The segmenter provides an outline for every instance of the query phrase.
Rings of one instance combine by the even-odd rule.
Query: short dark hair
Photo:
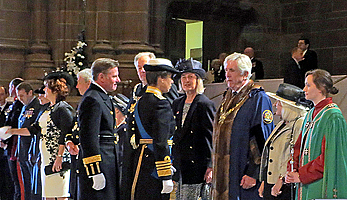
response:
[[[165,71],[146,71],[146,76],[147,84],[153,86],[157,85],[157,82],[159,77],[164,78],[166,78],[169,74],[171,77],[172,73],[171,72]]]
[[[24,89],[26,93],[29,93],[32,89],[33,91],[33,88],[30,83],[26,82],[24,82],[20,83],[18,86],[17,84],[16,90],[19,91],[23,89]]]
[[[13,78],[15,79],[11,80],[10,85],[14,85],[12,86],[16,87],[21,83],[25,81],[21,78]]]
[[[306,38],[301,38],[298,40],[304,40],[306,46],[308,43],[310,46],[310,40]]]
[[[305,77],[309,76],[307,75],[312,75],[314,83],[319,90],[323,92],[321,93],[326,96],[330,93],[331,94],[337,94],[339,90],[332,85],[334,84],[332,79],[330,73],[325,70],[319,69],[314,69],[316,70],[311,70],[306,72]]]
[[[110,58],[97,58],[92,64],[92,68],[91,66],[93,78],[94,81],[96,81],[98,77],[99,73],[108,74],[110,69],[114,68],[119,66],[119,62]]]

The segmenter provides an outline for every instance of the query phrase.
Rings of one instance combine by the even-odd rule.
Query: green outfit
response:
[[[300,160],[300,167],[305,165],[322,154],[322,141],[325,136],[325,144],[324,167],[323,178],[308,184],[304,184],[300,183],[297,192],[297,199],[302,200],[306,200],[318,198],[326,198],[330,199],[337,198],[347,198],[347,127],[346,122],[339,108],[333,103],[329,103],[321,110],[317,114],[312,120],[312,116],[315,108],[311,109],[305,118],[302,129],[301,149],[299,158]]]

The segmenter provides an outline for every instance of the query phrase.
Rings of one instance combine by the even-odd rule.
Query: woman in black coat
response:
[[[174,101],[172,107],[176,122],[177,129],[175,132],[173,139],[173,164],[177,171],[173,178],[178,182],[178,188],[176,194],[176,199],[197,199],[201,196],[202,188],[205,182],[209,183],[212,177],[211,156],[212,144],[213,122],[216,109],[215,108],[213,102],[206,97],[203,93],[204,89],[202,79],[205,75],[205,71],[202,69],[201,64],[197,61],[191,59],[187,60],[182,60],[177,63],[176,67],[180,72],[180,84],[185,94]]]

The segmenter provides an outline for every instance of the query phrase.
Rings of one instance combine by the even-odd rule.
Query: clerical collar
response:
[[[239,93],[243,88],[244,87],[249,83],[249,82],[248,78],[245,83],[246,84],[244,84],[236,91],[232,90],[233,94],[234,92]]]
[[[104,93],[107,94],[107,92],[104,88],[94,81],[92,83],[99,87],[100,88],[101,88]]]

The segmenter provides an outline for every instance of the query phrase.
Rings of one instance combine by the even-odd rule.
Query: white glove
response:
[[[100,190],[104,188],[106,184],[106,180],[104,174],[102,173],[99,174],[91,176],[89,176],[90,179],[91,177],[93,181],[93,185],[92,188],[96,190]]]
[[[163,194],[167,194],[172,192],[173,188],[173,183],[172,179],[168,179],[170,180],[164,180],[162,181],[163,185],[163,188],[161,192]]]
[[[171,164],[171,169],[170,167],[171,171],[171,175],[172,175],[177,171]]]

